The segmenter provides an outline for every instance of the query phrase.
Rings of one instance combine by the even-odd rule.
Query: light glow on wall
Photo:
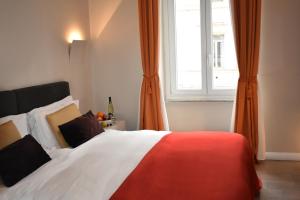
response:
[[[80,31],[78,30],[73,30],[68,34],[67,39],[68,43],[71,43],[75,40],[83,40],[83,37]]]

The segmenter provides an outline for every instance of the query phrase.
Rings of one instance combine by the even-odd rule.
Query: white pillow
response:
[[[29,128],[33,137],[41,144],[46,151],[55,148],[60,148],[60,147],[50,127],[46,118],[46,116],[59,110],[73,103],[75,103],[79,108],[79,101],[77,100],[73,100],[73,98],[67,97],[69,99],[64,99],[58,102],[56,102],[47,106],[35,109],[28,113],[28,120]]]
[[[36,108],[29,112],[28,114],[36,112],[39,112],[43,110],[51,110],[70,102],[73,101],[73,97],[72,96],[69,96],[65,97],[65,98],[61,100],[48,105],[42,107]]]
[[[27,115],[25,114],[20,114],[18,115],[12,115],[1,118],[0,119],[0,125],[5,123],[11,120],[12,120],[14,124],[18,130],[21,135],[21,137],[23,137],[28,134],[29,134],[29,128],[27,124]]]

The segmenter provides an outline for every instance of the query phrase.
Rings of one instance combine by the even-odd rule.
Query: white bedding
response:
[[[109,130],[74,149],[65,149],[59,150],[51,155],[53,159],[12,187],[0,191],[0,199],[3,200],[59,200],[105,200],[110,198],[111,196],[119,187],[126,178],[135,168],[149,150],[165,135],[170,132],[146,131],[123,131]]]
[[[56,148],[60,148],[60,146],[53,133],[50,127],[46,118],[46,116],[59,110],[71,104],[75,103],[79,109],[79,101],[77,100],[73,100],[73,96],[69,96],[59,101],[53,103],[49,105],[33,109],[33,110],[28,113],[27,114],[28,123],[31,134],[42,146],[47,152],[47,153],[53,149]]]

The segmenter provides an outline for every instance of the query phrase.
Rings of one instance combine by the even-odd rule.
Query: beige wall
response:
[[[119,6],[122,1],[123,0],[89,0],[89,6],[90,26],[91,39],[96,39],[99,37],[109,21],[114,14],[116,10]]]
[[[139,96],[142,73],[141,67],[138,23],[137,0],[123,0],[120,2],[116,0],[109,3],[105,3],[101,0],[90,0],[90,8],[95,6],[101,8],[101,11],[107,14],[111,18],[101,18],[95,9],[90,14],[92,21],[91,25],[96,27],[90,29],[94,31],[100,29],[101,34],[96,39],[92,41],[92,55],[91,53],[94,81],[94,111],[102,110],[106,111],[107,103],[107,97],[112,96],[118,117],[126,120],[129,130],[137,129],[138,114]],[[232,110],[232,102],[170,102],[166,104],[171,130],[229,130]]]
[[[125,119],[129,130],[132,130],[137,128],[139,97],[142,73],[140,54],[137,7],[137,0],[123,0],[116,9],[112,9],[110,14],[111,18],[103,29],[98,37],[92,41],[91,53],[94,83],[93,89],[95,98],[94,99],[94,111],[107,111],[108,96],[112,96],[116,114],[119,119]],[[102,23],[101,19],[98,23]],[[94,5],[91,3],[90,7]]]
[[[265,107],[265,119],[267,151],[278,152],[300,152],[300,115],[300,107],[299,94],[296,87],[299,85],[300,64],[299,55],[299,40],[298,38],[300,30],[296,20],[300,17],[298,12],[300,0],[264,0],[262,13],[261,68],[263,96]],[[97,41],[97,45],[96,61],[94,61],[94,76],[99,76],[102,72],[107,75],[104,82],[110,82],[113,74],[117,87],[107,85],[103,86],[99,81],[95,81],[96,109],[106,109],[106,96],[111,94],[118,103],[119,111],[122,117],[129,121],[131,129],[136,127],[134,125],[137,120],[137,111],[136,106],[138,102],[138,94],[140,79],[137,75],[141,73],[140,68],[139,45],[137,40],[138,36],[138,29],[136,7],[136,1],[123,0],[108,23]],[[167,109],[171,130],[229,130],[231,116],[232,102],[167,102]],[[128,114],[128,110],[132,110],[134,114]],[[124,30],[124,25],[128,25],[128,29]],[[124,77],[128,77],[129,83],[127,83]],[[129,93],[130,98],[126,97],[125,93]],[[124,46],[130,42],[130,46],[124,47]],[[124,32],[123,37],[119,35]],[[118,92],[124,92],[119,95]],[[120,100],[123,95],[125,97]]]
[[[299,23],[300,15],[300,1],[296,0],[264,0],[262,8],[262,23],[261,54],[261,60],[260,64],[262,79],[262,87],[265,109],[266,146],[267,152],[296,152],[300,153],[300,94],[299,90],[300,82],[300,42],[299,38],[300,34],[300,27]]]
[[[101,0],[90,0],[90,7],[98,7],[110,17],[108,20],[103,22],[103,18],[98,16],[96,11],[89,13],[93,20],[93,24],[101,27],[101,33],[97,38],[92,41],[91,56],[92,60],[94,83],[94,111],[102,110],[107,111],[107,97],[112,96],[116,112],[119,118],[125,119],[130,130],[133,130],[137,128],[138,115],[139,95],[142,73],[141,67],[138,23],[137,0],[124,0],[120,2],[112,1],[109,5]],[[229,130],[232,110],[232,102],[170,102],[166,104],[171,130]],[[95,31],[97,27],[90,29]]]
[[[300,153],[300,92],[297,91],[300,84],[300,39],[299,41],[300,29],[298,19],[300,19],[300,1],[296,0],[264,0],[262,8],[261,58],[260,61],[260,68],[262,95],[264,106],[264,117],[266,136],[266,152],[296,152]],[[232,105],[230,102],[168,102],[167,107],[168,115],[171,129],[176,130],[229,130]]]
[[[167,102],[167,111],[171,130],[180,131],[193,131],[197,130],[218,131],[230,131],[230,124],[233,102]]]
[[[112,95],[116,112],[118,117],[126,120],[128,128],[132,130],[137,127],[139,94],[142,75],[140,54],[137,6],[137,0],[114,0],[110,1],[98,0],[89,0],[90,5],[84,0],[54,0],[50,1],[42,0],[29,0],[25,1],[9,0],[1,0],[0,5],[0,90],[10,89],[61,80],[70,81],[72,93],[82,101],[84,109],[91,107],[91,89],[89,80],[93,79],[92,87],[94,96],[93,101],[94,111],[107,110],[107,97]],[[300,0],[264,0],[262,11],[262,31],[260,68],[262,92],[265,109],[266,147],[268,152],[300,152],[300,93],[297,91],[300,79],[300,48],[300,27],[298,22],[300,5]],[[232,106],[232,102],[167,102],[167,108],[171,130],[229,130]],[[89,38],[90,29],[92,38],[89,55],[87,51],[87,43],[72,44],[71,58],[70,62],[67,53],[66,35],[68,31],[75,27],[80,29],[85,38]],[[88,63],[88,54],[90,58],[91,64]],[[89,16],[91,25],[89,28]]]
[[[90,107],[88,102],[80,97],[91,94],[89,92],[91,87],[89,83],[82,80],[88,80],[85,74],[80,75],[77,70],[73,70],[73,65],[69,62],[68,51],[68,46],[66,39],[69,33],[72,29],[76,29],[80,30],[84,38],[89,38],[89,19],[88,4],[86,0],[28,0],[24,1],[14,0],[0,0],[0,90],[4,90],[17,88],[62,80],[66,80],[70,82],[72,93],[76,94],[75,97],[80,99],[83,109]],[[81,81],[84,85],[80,88],[74,82]],[[72,64],[82,62],[77,59],[72,61]]]
[[[71,46],[70,57],[70,66],[71,68],[68,77],[69,75],[71,93],[74,98],[78,98],[80,101],[80,111],[85,112],[92,109],[92,98],[93,100],[92,91],[92,72],[90,64],[89,49],[89,41],[73,41]]]

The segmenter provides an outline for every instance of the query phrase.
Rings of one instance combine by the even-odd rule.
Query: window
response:
[[[234,96],[239,74],[237,67],[234,42],[229,4],[229,0],[163,0],[163,24],[164,50],[165,64],[167,68],[166,78],[167,96],[168,100],[232,100]]]

